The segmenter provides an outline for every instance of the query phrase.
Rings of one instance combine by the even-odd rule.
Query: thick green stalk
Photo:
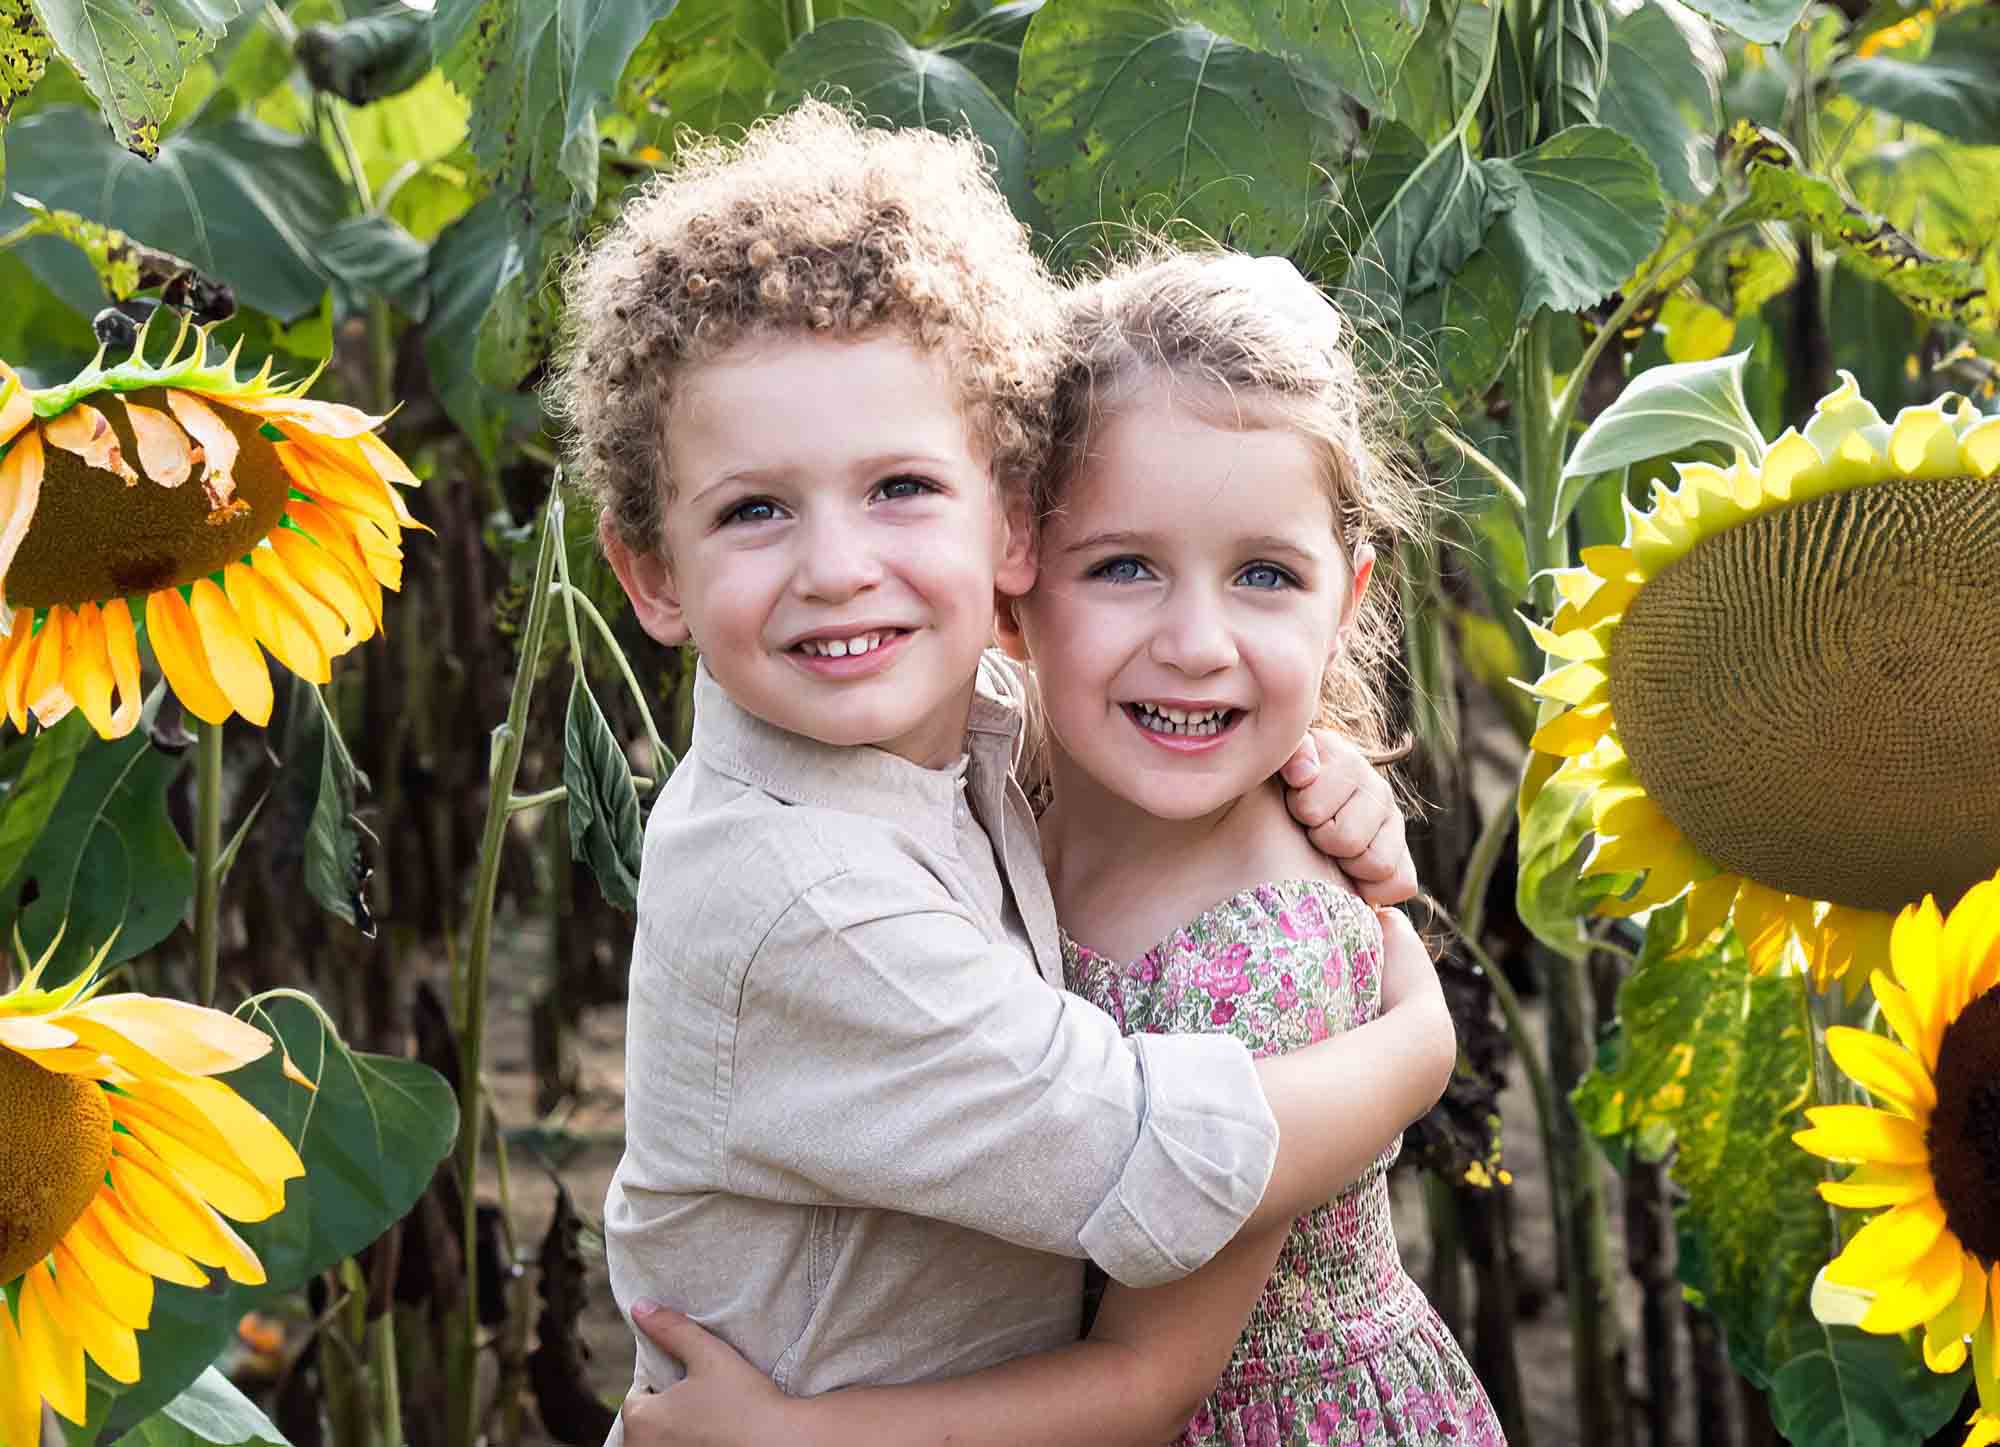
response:
[[[505,722],[494,732],[488,803],[483,827],[466,956],[460,1032],[460,1126],[459,1149],[465,1271],[463,1314],[454,1353],[453,1430],[449,1440],[457,1447],[475,1447],[474,1404],[479,1323],[475,1258],[477,1237],[477,1185],[482,1143],[484,1095],[482,1077],[487,987],[493,916],[513,785],[520,769],[536,667],[548,621],[556,554],[560,545],[559,502],[553,494],[544,522],[526,620],[522,628],[520,658]]]
[[[815,28],[814,0],[786,0],[786,14],[790,35],[794,43]]]
[[[224,725],[197,721],[194,875],[194,931],[197,973],[197,1002],[205,1007],[214,1005],[218,986],[220,861],[222,850],[222,790]]]
[[[370,1347],[380,1413],[380,1447],[404,1447],[401,1417],[400,1382],[394,1304],[376,1320],[370,1331]]]

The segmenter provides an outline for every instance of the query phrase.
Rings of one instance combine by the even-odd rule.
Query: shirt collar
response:
[[[1022,718],[1006,692],[983,672],[971,703],[966,742],[967,759],[939,769],[926,768],[877,747],[830,745],[784,730],[744,710],[729,697],[705,666],[698,662],[694,698],[693,747],[711,769],[757,788],[785,802],[860,813],[904,826],[933,846],[955,847],[955,812],[963,786],[977,787],[992,771],[999,771],[1002,783],[1011,769]]]

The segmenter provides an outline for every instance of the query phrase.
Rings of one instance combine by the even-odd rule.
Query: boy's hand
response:
[[[683,1363],[687,1377],[664,1391],[629,1394],[620,1412],[627,1447],[738,1447],[793,1439],[785,1422],[789,1399],[764,1375],[728,1345],[683,1314],[643,1301],[633,1307],[633,1324],[665,1352]]]
[[[1416,870],[1405,839],[1404,822],[1388,783],[1351,742],[1327,730],[1313,729],[1281,771],[1288,807],[1317,850],[1336,861],[1365,901],[1378,907],[1399,904],[1417,893]]]

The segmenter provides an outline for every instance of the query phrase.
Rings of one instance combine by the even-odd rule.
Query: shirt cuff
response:
[[[1133,1035],[1146,1093],[1145,1113],[1135,1146],[1113,1191],[1096,1209],[1078,1236],[1082,1250],[1115,1280],[1132,1287],[1151,1287],[1180,1279],[1206,1263],[1240,1228],[1262,1197],[1275,1162],[1279,1134],[1247,1048],[1225,1035]]]

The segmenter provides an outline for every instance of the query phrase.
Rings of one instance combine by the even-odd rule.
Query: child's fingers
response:
[[[680,1361],[690,1374],[741,1359],[729,1345],[710,1333],[685,1314],[655,1302],[641,1300],[634,1305],[632,1318],[636,1328],[664,1352]]]
[[[1286,785],[1293,789],[1301,789],[1313,782],[1320,772],[1320,761],[1317,748],[1309,732],[1282,768],[1280,774]]]

